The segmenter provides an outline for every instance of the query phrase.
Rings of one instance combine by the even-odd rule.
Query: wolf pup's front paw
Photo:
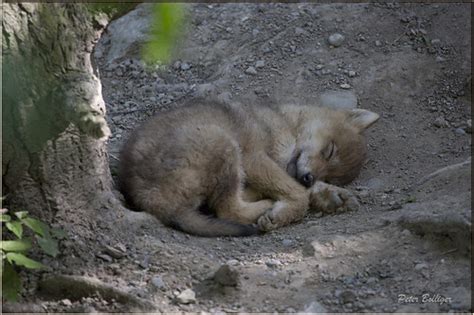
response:
[[[338,213],[357,210],[359,208],[359,204],[355,196],[348,190],[333,185],[327,184],[323,182],[316,182],[310,189],[310,210],[315,211],[326,213]]]
[[[274,219],[272,209],[269,209],[262,215],[258,218],[257,223],[258,226],[260,230],[265,232],[276,229],[278,226],[275,222],[274,224]]]

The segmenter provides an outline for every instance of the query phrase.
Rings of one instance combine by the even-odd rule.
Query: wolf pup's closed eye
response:
[[[245,107],[202,100],[194,100],[190,106],[160,114],[139,127],[129,138],[121,152],[119,176],[121,190],[130,205],[136,209],[147,211],[155,215],[165,224],[192,234],[207,236],[246,236],[273,229],[301,219],[312,204],[323,207],[327,204],[322,182],[344,184],[354,179],[360,171],[366,156],[366,145],[362,132],[373,124],[380,117],[372,112],[364,110],[334,110],[313,106],[300,106],[294,105]],[[344,190],[330,189],[336,193]]]

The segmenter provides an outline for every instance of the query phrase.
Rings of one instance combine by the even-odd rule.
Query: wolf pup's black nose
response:
[[[300,183],[306,187],[308,187],[308,188],[312,186],[314,182],[314,178],[312,174],[310,173],[305,173],[300,179]]]

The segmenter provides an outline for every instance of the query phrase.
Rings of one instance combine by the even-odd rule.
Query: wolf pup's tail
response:
[[[259,234],[262,232],[256,226],[249,224],[242,224],[219,218],[208,216],[197,211],[185,211],[170,221],[168,225],[176,229],[195,235],[207,237],[230,236],[247,236]]]

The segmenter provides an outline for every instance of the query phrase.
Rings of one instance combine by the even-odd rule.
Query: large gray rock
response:
[[[101,41],[97,44],[94,52],[96,57],[105,57],[107,64],[125,57],[134,57],[138,59],[141,46],[145,43],[149,36],[148,34],[152,19],[152,3],[146,3],[137,6],[134,10],[110,23]]]
[[[412,198],[416,202],[405,204],[403,214],[397,222],[403,227],[408,229],[416,234],[431,237],[435,239],[447,239],[452,241],[452,247],[457,249],[460,253],[470,253],[471,248],[471,158],[464,162],[443,168],[421,179],[419,183],[413,192]]]

